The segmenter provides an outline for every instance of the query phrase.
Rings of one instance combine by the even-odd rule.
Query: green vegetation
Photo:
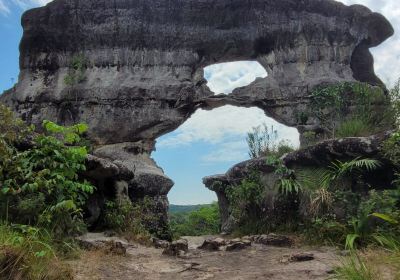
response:
[[[388,96],[380,87],[373,87],[367,84],[361,83],[343,83],[333,85],[315,88],[311,94],[311,107],[310,112],[302,112],[301,115],[305,115],[316,118],[325,129],[324,138],[334,138],[366,136],[383,131],[386,129],[393,127],[396,112],[395,108],[390,106],[396,93],[394,89]]]
[[[169,212],[170,214],[181,213],[186,213],[194,211],[200,209],[200,208],[210,206],[210,204],[206,204],[190,205],[178,205],[170,204],[169,207]]]
[[[0,175],[0,279],[72,279],[72,274],[69,267],[63,263],[63,259],[77,253],[77,247],[72,237],[85,232],[87,227],[83,218],[83,209],[89,196],[95,191],[95,187],[78,175],[86,170],[85,164],[88,148],[83,136],[88,128],[85,124],[64,127],[48,121],[43,122],[43,133],[34,133],[34,127],[26,126],[23,121],[15,118],[9,109],[0,104]],[[154,212],[152,201],[146,198],[134,204],[127,200],[108,201],[104,210],[104,226],[118,231],[128,238],[147,243],[150,239],[150,234],[145,228],[145,223],[154,223],[154,217],[149,214]]]
[[[359,255],[352,253],[350,257],[343,259],[340,267],[335,270],[336,279],[351,280],[374,280],[378,279],[377,273],[372,267],[368,265],[363,261]]]
[[[73,279],[72,271],[68,266],[59,259],[60,256],[67,257],[73,253],[77,252],[72,242],[56,240],[50,233],[45,230],[25,225],[8,225],[4,223],[0,225],[0,279],[21,279],[34,280],[38,279],[61,280]]]
[[[81,55],[74,55],[71,62],[68,73],[65,77],[64,79],[64,83],[68,86],[73,86],[78,84],[82,82],[86,79],[85,75],[85,70],[87,67],[87,61],[84,56],[85,55],[79,54]]]
[[[104,211],[103,226],[105,228],[114,230],[129,240],[133,240],[145,244],[149,244],[151,237],[151,233],[145,228],[145,224],[151,222],[155,217],[149,214],[148,208],[151,207],[152,201],[146,197],[141,201],[133,204],[128,198],[115,201],[106,201],[105,205],[106,207]]]
[[[260,174],[254,173],[247,178],[242,180],[241,184],[234,186],[230,186],[226,191],[230,206],[230,212],[238,224],[237,231],[245,234],[248,232],[258,233],[266,229],[265,226],[269,223],[266,223],[266,216],[262,215],[263,211],[263,206],[265,194],[265,188],[261,182],[259,175]]]
[[[282,141],[278,142],[278,132],[273,126],[269,127],[264,124],[263,126],[253,127],[252,131],[248,133],[246,138],[249,149],[249,157],[254,158],[261,157],[269,155],[281,156],[294,150],[294,148],[286,141]]]
[[[43,227],[57,235],[70,235],[83,230],[82,209],[88,196],[95,189],[89,183],[78,179],[78,173],[85,170],[86,148],[78,145],[81,138],[80,135],[86,131],[86,125],[80,124],[72,127],[64,128],[50,122],[44,122],[43,126],[47,134],[32,134],[33,148],[22,150],[16,149],[14,141],[20,140],[15,137],[14,130],[20,126],[23,130],[28,131],[20,121],[16,121],[14,125],[1,127],[5,136],[0,139],[0,148],[2,160],[0,166],[0,182],[1,186],[0,201],[0,219],[7,223],[9,222]],[[11,115],[6,108],[2,107],[3,115]]]
[[[94,191],[94,187],[87,182],[79,179],[78,173],[85,170],[84,164],[87,153],[86,147],[80,145],[82,134],[87,130],[87,126],[83,124],[67,127],[62,127],[46,120],[43,124],[44,134],[37,134],[33,132],[33,127],[28,127],[20,120],[14,118],[12,112],[0,104],[0,156],[2,160],[0,164],[0,272],[0,277],[12,277],[6,279],[70,279],[69,273],[58,274],[67,270],[58,260],[57,256],[73,251],[74,246],[68,238],[86,230],[82,210],[88,196]],[[47,269],[50,263],[55,266],[60,266],[60,269],[52,270]]]
[[[205,235],[218,234],[220,229],[220,222],[219,209],[217,203],[212,203],[214,204],[200,206],[200,208],[191,206],[190,208],[195,208],[196,209],[191,211],[175,212],[170,212],[170,224],[171,230],[175,239],[181,236],[194,236]]]

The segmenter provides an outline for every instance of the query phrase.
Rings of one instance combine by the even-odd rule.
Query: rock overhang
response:
[[[87,123],[90,129],[88,135],[95,145],[94,155],[126,167],[136,179],[130,179],[131,195],[147,193],[157,198],[162,205],[166,205],[166,196],[173,183],[150,157],[156,138],[177,128],[199,108],[210,110],[227,104],[248,107],[258,106],[269,116],[289,126],[297,127],[302,134],[305,128],[318,125],[311,122],[300,126],[296,115],[308,107],[310,91],[319,85],[358,81],[383,85],[374,73],[372,56],[368,49],[377,46],[393,34],[393,28],[383,16],[359,5],[348,6],[332,0],[231,0],[176,0],[172,1],[156,0],[75,1],[71,0],[55,0],[44,7],[27,11],[22,18],[24,33],[20,46],[20,72],[18,84],[0,97],[0,102],[4,102],[26,121],[39,127],[44,119],[67,125],[79,122]],[[257,60],[266,70],[269,76],[258,79],[248,86],[234,90],[232,94],[215,96],[209,89],[203,76],[203,68],[212,64],[239,60]],[[77,83],[67,84],[66,79],[73,74],[82,75]],[[76,59],[81,59],[82,68],[75,69],[73,64]]]
[[[90,134],[95,142],[102,145],[156,138],[177,128],[199,107],[208,108],[230,104],[240,106],[258,106],[270,116],[288,125],[296,126],[293,115],[285,115],[286,107],[307,106],[295,102],[305,98],[310,88],[325,83],[359,80],[376,84],[380,82],[374,73],[368,48],[378,45],[393,34],[393,28],[384,17],[360,5],[346,6],[335,1],[278,1],[274,0],[234,1],[218,0],[196,1],[116,1],[112,2],[55,0],[44,7],[31,10],[24,14],[22,20],[24,35],[20,45],[21,56],[20,60],[21,74],[15,90],[7,93],[1,98],[29,121],[38,124],[45,118],[64,123],[86,121],[91,128]],[[220,96],[218,102],[204,82],[202,67],[219,62],[232,61],[244,59],[258,60],[268,73],[268,77],[258,80],[246,87],[235,90],[230,96]],[[63,82],[75,54],[82,54],[87,62],[85,81],[69,89]],[[110,133],[117,130],[121,132],[111,138]]]

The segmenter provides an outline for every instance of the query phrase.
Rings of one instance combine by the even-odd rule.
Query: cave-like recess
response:
[[[120,168],[129,170],[135,177],[128,179],[114,174],[111,179],[98,174],[95,180],[101,189],[124,185],[133,199],[146,195],[152,197],[157,205],[153,211],[163,214],[161,220],[165,219],[168,202],[166,196],[173,183],[150,158],[155,139],[177,128],[199,108],[211,109],[228,104],[238,106],[262,108],[266,115],[288,126],[296,127],[300,133],[317,129],[319,124],[311,118],[305,123],[298,123],[298,114],[308,109],[310,91],[320,85],[357,80],[375,85],[382,84],[373,71],[373,60],[368,49],[380,44],[393,34],[393,28],[384,17],[360,5],[348,6],[332,0],[247,0],[173,0],[117,0],[113,1],[93,0],[56,0],[43,7],[27,11],[22,18],[24,32],[20,47],[20,73],[17,85],[0,96],[0,101],[7,104],[23,119],[39,126],[44,118],[65,125],[84,121],[90,128],[88,135],[95,146],[94,156],[116,163]],[[203,76],[203,68],[212,64],[240,60],[256,60],[267,70],[268,77],[257,80],[246,87],[237,89],[230,95],[215,95],[209,89]],[[83,74],[77,83],[66,85],[66,76]],[[78,59],[84,66],[81,74],[70,66]]]

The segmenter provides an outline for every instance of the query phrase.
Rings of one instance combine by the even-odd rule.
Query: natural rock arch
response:
[[[318,124],[311,122],[299,125],[295,114],[308,108],[310,91],[315,87],[324,84],[358,80],[375,85],[382,83],[374,74],[372,57],[368,49],[378,45],[393,34],[393,28],[383,16],[359,5],[349,6],[330,0],[230,0],[127,0],[106,1],[102,0],[55,0],[44,7],[31,10],[25,13],[22,19],[24,35],[20,45],[20,74],[18,84],[0,97],[0,101],[6,103],[26,121],[38,125],[45,119],[64,124],[85,122],[90,126],[89,137],[97,145],[94,154],[124,166],[135,173],[135,178],[128,183],[131,193],[149,194],[159,201],[159,211],[167,208],[166,195],[173,184],[154,163],[149,156],[154,147],[154,139],[177,128],[198,108],[210,109],[228,104],[247,107],[256,106],[264,110],[267,115],[289,126],[296,126],[301,133]],[[255,59],[268,71],[268,77],[257,80],[249,86],[237,89],[231,94],[213,96],[203,77],[203,67],[219,62]]]

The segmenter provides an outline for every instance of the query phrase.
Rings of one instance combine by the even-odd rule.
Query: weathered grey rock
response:
[[[230,242],[226,247],[226,251],[237,251],[245,249],[250,246],[251,246],[251,243],[249,242],[236,241],[234,242]]]
[[[309,147],[304,148],[285,155],[282,158],[283,164],[289,168],[294,169],[297,167],[318,167],[330,165],[332,161],[339,160],[344,161],[353,159],[359,157],[377,159],[383,164],[377,171],[365,176],[366,184],[379,189],[383,185],[390,186],[394,179],[394,169],[390,162],[384,159],[381,153],[382,143],[391,135],[392,131],[366,137],[352,137],[340,139],[333,139],[324,141]],[[283,207],[277,187],[277,182],[279,178],[275,173],[275,167],[268,164],[266,156],[254,159],[248,160],[235,165],[224,174],[220,174],[203,178],[203,182],[207,188],[216,192],[221,215],[221,228],[222,232],[229,233],[233,230],[236,222],[230,214],[229,209],[230,205],[225,191],[227,187],[237,186],[243,179],[247,178],[255,171],[260,174],[260,182],[266,187],[265,197],[266,213],[270,216],[283,216]],[[347,213],[344,206],[339,203],[334,206],[335,213],[338,219],[345,218]],[[308,209],[303,209],[304,205],[300,203],[299,209],[294,209],[300,216],[304,217],[308,215]],[[302,201],[307,198],[288,197],[290,201]]]
[[[208,176],[202,179],[205,186],[217,194],[219,208],[221,213],[220,217],[221,221],[221,233],[228,234],[232,232],[237,222],[234,217],[230,213],[230,204],[226,192],[226,188],[230,186],[236,186],[249,176],[256,171],[260,173],[260,181],[266,187],[265,208],[265,216],[277,217],[283,205],[279,201],[279,191],[276,184],[279,177],[274,173],[275,169],[273,166],[267,164],[266,157],[259,158],[245,161],[235,165],[231,168],[223,175]]]
[[[124,165],[117,161],[113,162],[110,160],[104,158],[100,158],[89,154],[86,161],[86,171],[82,174],[84,177],[91,178],[97,180],[109,178],[116,178],[121,179],[130,180],[134,178],[134,173],[130,170]]]
[[[211,251],[217,251],[221,249],[221,247],[225,246],[226,245],[226,241],[222,238],[215,238],[211,239],[206,239],[201,246],[198,247],[198,249],[206,250]]]
[[[265,235],[254,236],[253,239],[255,243],[261,244],[269,246],[286,247],[290,247],[293,243],[293,241],[288,237],[283,235],[269,234],[267,235],[263,234]]]
[[[257,106],[265,110],[267,114],[288,125],[297,126],[296,112],[307,106],[309,89],[322,84],[358,80],[376,84],[382,83],[374,74],[372,57],[368,49],[378,45],[394,33],[393,28],[384,17],[360,5],[346,6],[335,1],[306,0],[302,1],[255,0],[251,2],[219,0],[166,2],[158,0],[99,2],[95,0],[80,2],[69,0],[56,0],[44,7],[26,12],[22,19],[24,34],[21,44],[20,73],[18,84],[1,98],[29,122],[40,125],[43,118],[65,124],[83,121],[89,124],[91,138],[99,144],[112,144],[142,140],[152,140],[178,127],[199,107],[212,108],[228,104],[243,106]],[[264,66],[269,74],[267,78],[258,79],[248,87],[237,89],[230,96],[222,95],[214,96],[205,83],[203,76],[203,67],[214,63],[246,59],[257,60]],[[83,69],[79,83],[68,85],[64,82],[65,77],[71,76],[71,64],[78,53],[82,59]]]
[[[290,256],[289,261],[294,262],[301,262],[314,260],[314,254],[312,253],[306,253],[302,252],[304,253],[297,253]]]
[[[128,193],[128,181],[131,181],[134,177],[134,173],[125,166],[117,161],[113,161],[109,159],[97,157],[89,154],[86,160],[86,171],[81,174],[81,176],[93,183],[96,187],[96,192],[89,197],[85,209],[85,219],[87,223],[91,228],[96,226],[97,222],[100,220],[101,215],[106,199],[115,198],[120,201],[129,198]]]
[[[164,255],[175,256],[179,256],[183,255],[188,252],[188,241],[184,239],[179,239],[181,240],[174,241],[170,243],[168,247],[164,249],[163,253]]]
[[[93,250],[94,249],[98,250],[100,249],[113,254],[125,255],[127,248],[131,246],[126,239],[113,236],[114,237],[108,237],[103,233],[88,233],[78,237],[76,239],[80,245],[85,249]]]
[[[169,247],[170,243],[168,241],[159,239],[157,238],[153,238],[153,243],[154,247],[159,249],[160,248],[165,249]]]
[[[316,166],[326,164],[336,160],[344,160],[353,159],[357,157],[363,157],[383,159],[380,153],[382,144],[394,131],[387,131],[387,132],[367,137],[351,137],[339,139],[333,139],[324,141],[288,154],[282,158],[286,166]]]
[[[89,125],[88,136],[97,147],[94,155],[109,160],[114,164],[118,161],[134,174],[134,179],[129,182],[129,195],[137,197],[148,195],[155,197],[165,197],[173,183],[150,158],[156,138],[177,128],[199,108],[211,109],[228,104],[247,107],[255,106],[264,110],[267,115],[287,125],[298,127],[301,133],[312,127],[320,125],[316,119],[310,118],[306,124],[298,124],[297,115],[308,109],[310,91],[318,85],[357,80],[376,85],[381,83],[374,73],[372,57],[368,49],[377,46],[393,34],[393,28],[384,17],[360,5],[346,6],[333,0],[251,0],[181,0],[173,1],[151,0],[80,1],[68,0],[54,0],[44,7],[31,10],[23,15],[22,22],[24,33],[20,46],[20,73],[17,85],[0,96],[0,101],[8,105],[23,119],[39,127],[44,119],[67,125],[83,121]],[[237,60],[256,60],[268,71],[268,77],[257,80],[246,87],[237,89],[230,95],[215,95],[209,90],[203,77],[203,68],[211,64]]]

